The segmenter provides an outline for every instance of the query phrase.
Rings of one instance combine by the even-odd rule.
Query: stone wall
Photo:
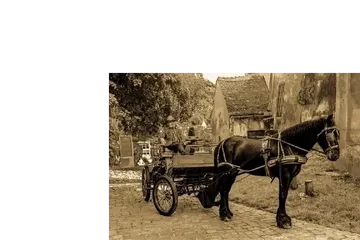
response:
[[[326,115],[335,111],[336,87],[336,75],[327,73],[306,74],[304,73],[273,73],[270,82],[271,106],[274,118],[274,127],[280,130],[287,128],[304,121],[309,120],[316,116]],[[285,83],[284,88],[283,114],[279,117],[277,117],[278,88],[281,83]]]
[[[241,118],[231,117],[231,121],[230,119],[231,125],[231,129],[232,135],[248,136],[247,135],[247,131],[252,130],[260,130],[264,129],[264,123],[262,119],[256,118]]]
[[[336,112],[335,116],[336,122],[340,130],[340,145],[341,157],[335,164],[336,167],[342,170],[348,171],[352,176],[360,177],[360,127],[359,123],[360,117],[360,74],[341,73],[343,74],[337,74],[336,82],[337,84],[337,91]]]

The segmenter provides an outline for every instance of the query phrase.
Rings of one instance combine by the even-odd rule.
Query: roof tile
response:
[[[230,115],[244,115],[261,114],[266,113],[269,105],[269,90],[266,84],[264,76],[258,75],[252,75],[250,76],[239,77],[233,78],[218,78],[217,81],[219,84],[225,99],[227,105],[228,111]]]

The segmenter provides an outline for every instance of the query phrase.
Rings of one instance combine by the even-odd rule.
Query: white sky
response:
[[[217,78],[220,77],[227,77],[244,76],[245,74],[245,70],[247,70],[247,64],[205,64],[201,64],[201,69],[203,73],[204,78],[205,78],[209,80],[214,83],[215,83]]]

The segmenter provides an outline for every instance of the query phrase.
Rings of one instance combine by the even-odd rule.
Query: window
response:
[[[278,87],[278,91],[277,106],[277,117],[282,117],[283,111],[284,94],[284,87],[285,83],[281,83]]]
[[[264,138],[265,132],[265,130],[250,130],[248,131],[247,132],[247,137],[250,138],[256,139],[257,138]]]

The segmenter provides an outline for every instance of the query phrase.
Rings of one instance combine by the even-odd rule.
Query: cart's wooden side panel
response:
[[[174,167],[187,166],[193,166],[211,165],[213,166],[214,164],[213,155],[208,153],[201,153],[203,154],[197,153],[199,154],[191,155],[176,155],[173,159],[173,163]]]

